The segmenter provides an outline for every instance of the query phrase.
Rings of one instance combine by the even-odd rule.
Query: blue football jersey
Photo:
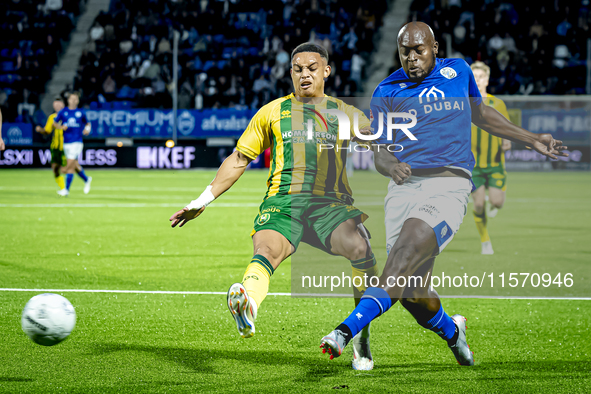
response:
[[[411,81],[402,68],[398,70],[382,81],[374,91],[371,102],[371,117],[373,132],[377,133],[379,129],[379,113],[382,113],[382,135],[374,142],[381,144],[398,144],[392,152],[399,161],[410,164],[411,169],[423,169],[445,167],[461,169],[471,175],[475,163],[471,148],[471,106],[481,105],[482,98],[476,84],[472,71],[463,59],[436,59],[435,67],[429,75],[420,81]],[[394,129],[389,139],[387,132],[387,112],[402,113],[410,113],[416,116],[417,122],[415,126],[407,129],[412,135],[410,136],[401,129]],[[409,123],[409,119],[396,118],[391,120],[392,124]]]
[[[61,121],[62,125],[67,125],[68,129],[64,131],[63,135],[64,137],[64,143],[81,142],[83,141],[83,131],[85,126],[88,122],[84,110],[80,109],[75,109],[73,110],[66,107],[59,112],[54,121],[58,123]]]

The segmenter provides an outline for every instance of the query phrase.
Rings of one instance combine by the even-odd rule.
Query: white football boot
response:
[[[353,355],[352,368],[355,370],[363,370],[367,371],[372,370],[374,366],[374,362],[371,353],[370,349],[369,336],[369,324],[360,332],[353,338]]]
[[[255,326],[254,322],[256,318],[257,310],[257,306],[255,302],[249,298],[245,288],[241,283],[234,283],[229,289],[227,295],[227,305],[236,323],[239,334],[244,338],[249,338],[255,335]]]
[[[91,187],[92,177],[88,177],[88,179],[86,183],[85,181],[84,190],[84,194],[88,194],[90,191]]]
[[[466,341],[466,318],[461,315],[457,314],[450,317],[455,321],[455,323],[459,332],[458,338],[455,344],[449,346],[453,353],[457,361],[460,365],[469,366],[474,365],[473,353],[470,349]]]
[[[481,247],[481,254],[484,255],[492,255],[494,254],[494,250],[493,250],[491,241],[485,241],[487,242],[482,242]]]
[[[64,188],[64,189],[59,190],[58,189],[57,194],[62,197],[67,197],[69,195],[69,191],[68,190]]]
[[[336,357],[340,356],[347,343],[346,338],[347,334],[344,333],[340,330],[333,330],[332,332],[322,338],[320,347],[323,353],[329,353],[331,360]]]

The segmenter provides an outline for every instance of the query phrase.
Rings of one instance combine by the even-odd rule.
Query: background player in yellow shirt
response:
[[[61,173],[61,168],[66,166],[66,160],[63,149],[63,130],[54,128],[54,121],[57,114],[66,106],[62,97],[57,95],[53,102],[53,106],[54,112],[48,118],[45,127],[37,126],[36,131],[42,134],[48,135],[53,133],[50,146],[51,154],[51,167],[57,184],[60,190],[56,193],[61,196],[67,196],[67,192],[64,178]]]
[[[472,195],[474,206],[474,217],[481,239],[481,253],[490,255],[494,253],[487,227],[487,214],[485,207],[486,201],[486,190],[488,189],[488,201],[490,205],[488,217],[494,217],[505,202],[506,182],[507,174],[505,168],[505,151],[511,149],[511,141],[491,135],[472,123],[472,150],[476,163],[471,176],[476,188]],[[487,87],[489,83],[490,69],[484,62],[476,61],[471,66],[476,82],[485,104],[493,107],[509,120],[507,109],[503,101],[486,92]]]
[[[291,75],[295,93],[275,100],[262,107],[254,116],[237,144],[237,150],[222,163],[215,178],[199,198],[171,216],[172,226],[181,225],[199,216],[208,204],[230,188],[244,172],[247,165],[266,149],[271,148],[271,163],[267,185],[268,189],[255,220],[252,235],[254,255],[244,274],[242,283],[234,283],[228,291],[227,302],[241,336],[247,338],[254,335],[257,311],[268,292],[270,277],[282,262],[295,252],[301,240],[330,254],[343,256],[351,261],[353,276],[378,276],[376,263],[363,222],[368,216],[353,206],[352,193],[347,180],[346,169],[347,149],[319,149],[320,144],[348,147],[350,140],[338,140],[338,118],[321,114],[323,109],[340,109],[352,119],[355,112],[359,116],[359,129],[369,130],[369,120],[361,111],[334,98],[324,95],[324,81],[331,73],[327,51],[319,45],[307,43],[298,46],[292,53]],[[353,368],[367,370],[374,368],[369,346],[369,329],[355,336]],[[314,123],[314,139],[308,139],[306,126],[310,120]],[[356,299],[360,298],[365,286],[357,288]]]
[[[0,151],[6,150],[5,149],[5,144],[2,138],[2,114],[0,110]]]

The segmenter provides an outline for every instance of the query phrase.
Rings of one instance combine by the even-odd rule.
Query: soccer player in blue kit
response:
[[[74,177],[74,171],[85,181],[84,193],[88,194],[90,190],[92,178],[87,176],[78,162],[78,158],[83,149],[83,137],[89,134],[91,130],[91,124],[87,119],[84,110],[78,108],[80,98],[78,92],[71,92],[67,98],[68,106],[60,111],[55,118],[54,123],[54,127],[64,131],[63,136],[63,148],[67,161],[66,170],[66,188],[62,195],[66,197],[69,193],[70,187]]]
[[[391,178],[385,202],[385,219],[387,239],[388,259],[377,286],[368,288],[357,306],[347,319],[321,340],[321,348],[333,358],[340,356],[344,348],[355,335],[375,318],[386,312],[396,301],[400,301],[420,325],[436,333],[446,341],[460,365],[474,365],[473,355],[466,341],[465,317],[457,314],[450,317],[444,310],[437,293],[428,283],[433,269],[435,257],[447,246],[458,230],[465,214],[472,189],[471,172],[475,163],[471,148],[471,122],[495,136],[521,143],[555,160],[557,156],[567,156],[561,141],[554,140],[550,134],[533,134],[513,124],[493,108],[484,104],[470,67],[462,59],[437,59],[438,44],[430,27],[422,22],[411,22],[401,29],[398,36],[398,48],[402,67],[380,83],[374,92],[371,104],[373,133],[387,130],[386,113],[391,112],[413,114],[416,118],[417,124],[403,133],[397,130],[390,140],[384,132],[373,147],[376,169],[385,176]]]

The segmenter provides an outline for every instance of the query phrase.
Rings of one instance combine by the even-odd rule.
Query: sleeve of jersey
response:
[[[61,111],[55,116],[54,120],[57,124],[58,123],[61,121],[63,122],[64,118],[63,120],[63,110]]]
[[[386,127],[388,108],[387,104],[389,99],[385,97],[380,97],[382,94],[380,88],[381,87],[377,87],[373,94],[370,105],[370,118],[372,131],[374,134],[378,133],[380,128],[380,124],[378,123],[380,119],[379,114],[382,113],[382,123],[381,128],[382,132],[380,136],[375,141],[376,144],[390,144],[394,142],[387,139],[387,127]]]
[[[89,123],[88,118],[87,120],[86,112],[84,111],[82,111],[82,115],[81,119],[83,124]]]
[[[53,124],[56,118],[56,115],[53,114],[49,116],[45,126],[44,129],[45,131],[49,133],[53,131],[54,127],[53,128]]]
[[[469,92],[470,102],[471,106],[479,106],[482,102],[482,97],[479,90],[477,85],[472,71],[470,67],[466,65],[467,70],[469,77]]]
[[[266,106],[259,110],[251,120],[249,124],[237,143],[237,150],[253,160],[271,145],[271,140],[270,136],[271,132],[270,121],[271,108],[266,108]]]

